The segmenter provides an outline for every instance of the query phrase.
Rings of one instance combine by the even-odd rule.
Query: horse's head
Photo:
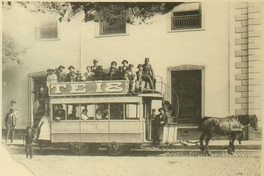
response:
[[[251,117],[249,122],[252,128],[256,131],[258,131],[258,117],[257,119],[256,115],[255,115],[251,116]]]

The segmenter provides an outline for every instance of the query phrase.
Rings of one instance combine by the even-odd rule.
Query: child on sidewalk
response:
[[[30,159],[34,158],[33,157],[33,141],[35,136],[32,131],[32,128],[31,127],[27,127],[26,130],[24,139],[24,143],[26,155],[26,157],[27,159],[29,154],[30,155]]]

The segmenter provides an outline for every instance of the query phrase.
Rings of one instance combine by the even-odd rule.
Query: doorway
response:
[[[171,71],[171,79],[172,94],[173,96],[174,91],[178,96],[179,102],[178,123],[198,124],[200,120],[202,117],[202,70],[177,70],[175,71]],[[176,104],[177,100],[175,96],[170,97],[172,98],[172,103]]]
[[[43,71],[44,72],[38,72],[29,74],[29,86],[30,90],[29,98],[31,101],[30,106],[31,122],[30,126],[32,126],[37,127],[40,120],[44,114],[45,111],[48,111],[48,105],[49,101],[48,92],[46,85],[46,76],[47,72]]]

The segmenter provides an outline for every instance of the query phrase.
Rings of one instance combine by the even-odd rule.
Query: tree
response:
[[[17,3],[23,7],[28,11],[39,13],[54,13],[60,16],[59,21],[70,21],[72,17],[80,13],[84,13],[84,17],[83,21],[86,22],[92,21],[97,22],[105,22],[111,25],[112,24],[122,21],[133,25],[135,24],[148,23],[148,19],[149,19],[158,14],[162,15],[168,13],[175,7],[184,2],[54,2],[44,1],[40,2],[28,1],[19,1],[15,3]],[[18,57],[25,52],[27,48],[20,44],[7,32],[3,32],[2,62],[5,63],[9,60],[16,61],[22,64],[22,60]],[[8,1],[10,2],[2,2],[2,9],[7,10],[11,8],[14,2]]]
[[[26,52],[27,48],[23,46],[16,41],[15,40],[9,33],[4,31],[2,34],[2,62],[4,65],[7,61],[11,60],[12,61],[17,61],[18,64],[22,64],[22,59],[19,57]]]
[[[101,21],[105,21],[111,24],[117,21],[124,20],[128,23],[135,24],[135,21],[139,21],[139,24],[143,22],[143,23],[147,23],[146,21],[150,18],[157,14],[165,14],[169,12],[176,6],[184,2],[17,2],[25,8],[30,9],[31,11],[44,13],[48,12],[52,12],[61,16],[60,20],[66,20],[70,21],[71,17],[75,15],[80,12],[84,12],[85,16],[83,20],[85,22],[94,21],[96,22]]]

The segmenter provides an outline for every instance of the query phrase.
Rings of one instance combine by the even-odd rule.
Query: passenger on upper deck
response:
[[[108,72],[105,76],[105,80],[116,80],[117,74],[116,76],[115,70],[117,70],[113,67],[110,67],[110,69],[109,74]]]
[[[99,68],[98,61],[99,60],[94,59],[93,62],[93,66],[91,66],[91,71],[95,73],[98,71],[98,66]]]
[[[146,83],[145,86],[145,88],[147,88],[147,84],[149,84],[150,89],[155,89],[154,78],[154,72],[152,68],[151,64],[149,64],[149,58],[145,58],[145,64],[143,64],[143,70],[144,74],[143,79]]]
[[[79,82],[83,81],[82,76],[80,71],[78,70],[76,74],[75,81],[75,82]]]
[[[126,71],[127,68],[128,70],[128,61],[126,60],[124,60],[121,62],[123,66],[123,70]]]
[[[57,76],[54,72],[56,71],[53,69],[47,69],[48,74],[47,77],[46,83],[47,87],[48,87],[50,83],[54,83],[58,82],[57,77]]]
[[[63,70],[66,68],[64,66],[60,65],[57,70],[56,73],[58,82],[64,82],[64,77]]]
[[[76,75],[74,71],[76,69],[72,66],[68,66],[70,67],[68,68],[70,72],[67,74],[66,79],[65,81],[68,82],[74,82],[75,80]]]
[[[106,73],[109,73],[111,68],[112,67],[113,67],[115,71],[113,72],[117,73],[117,62],[116,61],[112,61],[110,67],[106,69],[104,69],[105,74]]]
[[[129,81],[129,92],[134,93],[135,87],[135,83],[137,76],[136,78],[136,74],[134,70],[132,69],[134,69],[134,65],[133,64],[129,64],[129,66],[126,71],[125,76],[126,80]]]
[[[142,77],[143,75],[143,66],[144,65],[140,64],[137,66],[138,70],[136,73],[137,78],[136,81],[136,88],[141,92],[142,92],[145,81],[144,82]]]
[[[83,76],[85,81],[94,81],[95,79],[95,73],[91,71],[91,67],[89,66],[86,67],[87,72],[83,75],[85,76]]]
[[[87,109],[83,109],[81,115],[81,119],[84,120],[88,120],[89,118],[87,115],[88,110]]]
[[[119,66],[118,69],[116,76],[116,80],[125,80],[126,79],[125,76],[125,70],[124,72],[123,66]]]
[[[95,74],[95,79],[98,80],[105,80],[105,73],[103,71],[103,67],[102,66],[98,66],[98,70]]]

